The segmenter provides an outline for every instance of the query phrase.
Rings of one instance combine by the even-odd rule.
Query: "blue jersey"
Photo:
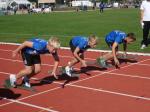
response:
[[[37,55],[49,53],[49,49],[48,51],[47,46],[48,42],[46,40],[40,39],[34,38],[36,39],[32,39],[28,41],[33,42],[33,46],[31,48],[29,47],[25,47],[23,50],[25,53],[33,55]]]
[[[73,45],[76,47],[77,47],[81,50],[87,50],[85,49],[89,48],[88,42],[88,38],[80,36],[76,36],[71,40]]]
[[[115,30],[111,32],[107,35],[106,34],[105,41],[108,43],[114,43],[115,42],[119,44],[123,43],[125,38],[127,37],[126,33],[125,33],[121,31]]]
[[[100,9],[104,8],[105,4],[104,3],[100,3],[99,6],[99,8],[102,8]]]

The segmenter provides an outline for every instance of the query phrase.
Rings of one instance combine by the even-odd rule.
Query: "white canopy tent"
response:
[[[5,0],[0,0],[0,9],[5,8],[6,10],[7,6],[7,1]]]
[[[16,5],[19,9],[20,7],[21,6],[30,7],[31,8],[32,7],[32,3],[27,0],[12,0],[11,2],[10,0],[9,6],[12,7],[16,7]]]

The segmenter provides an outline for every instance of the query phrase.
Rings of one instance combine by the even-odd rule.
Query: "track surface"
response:
[[[70,80],[66,77],[61,77],[57,80],[56,80],[46,72],[51,69],[52,69],[53,65],[53,58],[49,55],[42,56],[42,72],[34,77],[35,78],[47,80],[51,80],[51,83],[42,83],[39,81],[31,80],[33,86],[38,92],[32,92],[15,88],[11,89],[6,89],[2,86],[5,79],[9,77],[10,74],[15,74],[24,67],[21,58],[12,59],[11,55],[13,50],[18,46],[16,45],[4,45],[0,44],[0,96],[8,98],[9,99],[0,99],[0,112],[150,112],[150,67],[150,56],[139,56],[138,62],[130,62],[121,64],[121,69],[110,68],[106,70],[98,68],[93,66],[89,67],[81,73],[80,78],[73,78]],[[62,49],[59,50],[60,62],[60,66],[64,66],[68,61],[72,59],[71,51]],[[94,60],[102,54],[101,52],[88,51],[86,54],[86,60]],[[80,64],[75,67],[78,71],[80,68]],[[68,82],[63,89],[62,86],[65,82]]]

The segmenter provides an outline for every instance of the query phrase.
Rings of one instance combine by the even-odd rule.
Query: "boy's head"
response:
[[[95,35],[91,35],[90,34],[88,43],[91,48],[97,47],[96,46],[98,43],[98,39]]]
[[[58,38],[56,37],[51,37],[48,41],[48,49],[51,53],[55,53],[57,49],[61,48],[60,47],[60,42]]]
[[[128,33],[127,36],[126,40],[125,38],[126,43],[128,43],[129,44],[134,42],[135,40],[136,42],[136,38],[134,33]]]

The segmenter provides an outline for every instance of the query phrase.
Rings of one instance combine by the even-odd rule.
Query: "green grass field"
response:
[[[139,18],[139,14],[140,10],[138,9],[109,9],[111,10],[107,10],[102,14],[100,14],[99,11],[79,12],[55,12],[48,14],[42,14],[24,15],[4,16],[0,16],[0,41],[7,42],[15,42],[19,43],[23,42],[23,41],[34,37],[38,37],[42,38],[47,39],[51,36],[54,35],[59,37],[63,46],[68,46],[68,43],[70,39],[74,36],[79,35],[88,36],[91,34],[96,34],[100,39],[100,43],[96,49],[108,49],[104,41],[104,38],[106,34],[113,30],[121,30],[127,32],[134,32],[137,36],[137,40],[134,44],[130,45],[129,46],[129,51],[148,52],[150,52],[149,48],[142,50],[140,50],[140,43],[142,39],[142,31],[140,27]]]

